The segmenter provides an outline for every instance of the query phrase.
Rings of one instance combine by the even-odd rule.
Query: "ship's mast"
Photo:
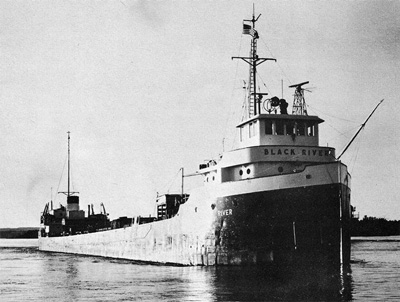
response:
[[[68,187],[67,196],[70,196],[70,131],[66,132],[68,133]]]
[[[70,187],[70,168],[70,131],[67,132],[68,136],[68,170],[67,181],[68,183],[67,192],[58,192],[64,194],[68,197],[78,193],[80,192],[71,192]]]
[[[250,118],[255,115],[260,114],[261,110],[261,101],[262,95],[265,95],[267,93],[256,93],[256,84],[257,66],[268,60],[277,61],[273,58],[262,58],[258,57],[257,52],[257,40],[259,37],[258,33],[255,28],[255,24],[261,15],[260,13],[256,19],[253,6],[253,12],[252,19],[243,21],[243,34],[247,34],[252,36],[251,44],[251,48],[249,57],[232,57],[232,59],[241,59],[250,65],[249,80],[249,91],[247,109],[247,117]]]

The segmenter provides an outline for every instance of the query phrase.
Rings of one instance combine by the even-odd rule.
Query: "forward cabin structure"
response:
[[[118,221],[110,222],[105,211],[97,216],[89,209],[87,218],[75,213],[81,213],[70,197],[67,207],[48,212],[48,204],[42,215],[42,228],[40,232],[39,245],[40,250],[130,259],[140,261],[189,265],[231,265],[266,264],[281,268],[291,267],[303,263],[332,267],[348,266],[350,261],[350,242],[349,225],[351,216],[350,195],[350,176],[345,165],[335,158],[335,148],[319,146],[319,125],[324,121],[316,116],[308,116],[303,87],[308,81],[291,86],[296,90],[291,114],[287,112],[288,105],[286,100],[276,97],[266,98],[266,93],[256,92],[257,66],[267,61],[276,61],[271,58],[262,58],[257,55],[257,41],[259,36],[255,26],[258,19],[253,14],[252,19],[244,21],[244,34],[251,36],[250,55],[246,57],[233,57],[249,64],[249,83],[245,117],[237,126],[237,148],[224,153],[218,160],[200,165],[195,174],[204,178],[204,185],[194,189],[189,194],[184,192],[183,179],[190,176],[182,174],[182,194],[168,194],[156,197],[157,212],[154,217],[120,217]]]

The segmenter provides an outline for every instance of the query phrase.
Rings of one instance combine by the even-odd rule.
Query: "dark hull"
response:
[[[216,261],[217,265],[248,264],[268,264],[275,265],[281,268],[297,265],[337,267],[341,264],[347,266],[350,261],[350,236],[349,232],[350,212],[350,190],[346,185],[332,184],[270,191],[223,197],[217,200],[215,227]]]
[[[304,266],[309,271],[314,267],[318,273],[337,271],[343,265],[348,267],[350,260],[350,236],[349,232],[350,212],[350,190],[346,185],[332,184],[328,185],[311,185],[275,190],[267,190],[254,193],[232,195],[218,198],[206,197],[206,190],[199,191],[194,199],[183,205],[178,214],[171,218],[143,224],[136,223],[127,227],[85,234],[54,237],[39,237],[39,250],[128,259],[138,261],[179,264],[184,265],[265,265],[279,271],[299,269],[304,272]],[[250,186],[261,188],[263,183],[256,184],[245,180],[241,188],[246,189]]]

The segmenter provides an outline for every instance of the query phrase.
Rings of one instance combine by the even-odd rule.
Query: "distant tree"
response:
[[[384,218],[380,218],[372,217],[365,215],[362,220],[353,219],[351,223],[351,236],[387,236],[400,235],[400,221],[394,220],[395,221],[387,220]]]

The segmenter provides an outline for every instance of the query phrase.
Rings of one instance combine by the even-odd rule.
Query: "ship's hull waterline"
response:
[[[314,264],[327,265],[348,264],[350,260],[350,242],[349,225],[351,212],[350,201],[349,176],[345,166],[338,162],[312,166],[299,173],[244,180],[237,183],[232,182],[194,191],[175,217],[144,224],[134,224],[124,228],[77,235],[39,238],[39,250],[116,258],[155,263],[186,265],[228,265],[273,264],[281,267],[312,258]]]

